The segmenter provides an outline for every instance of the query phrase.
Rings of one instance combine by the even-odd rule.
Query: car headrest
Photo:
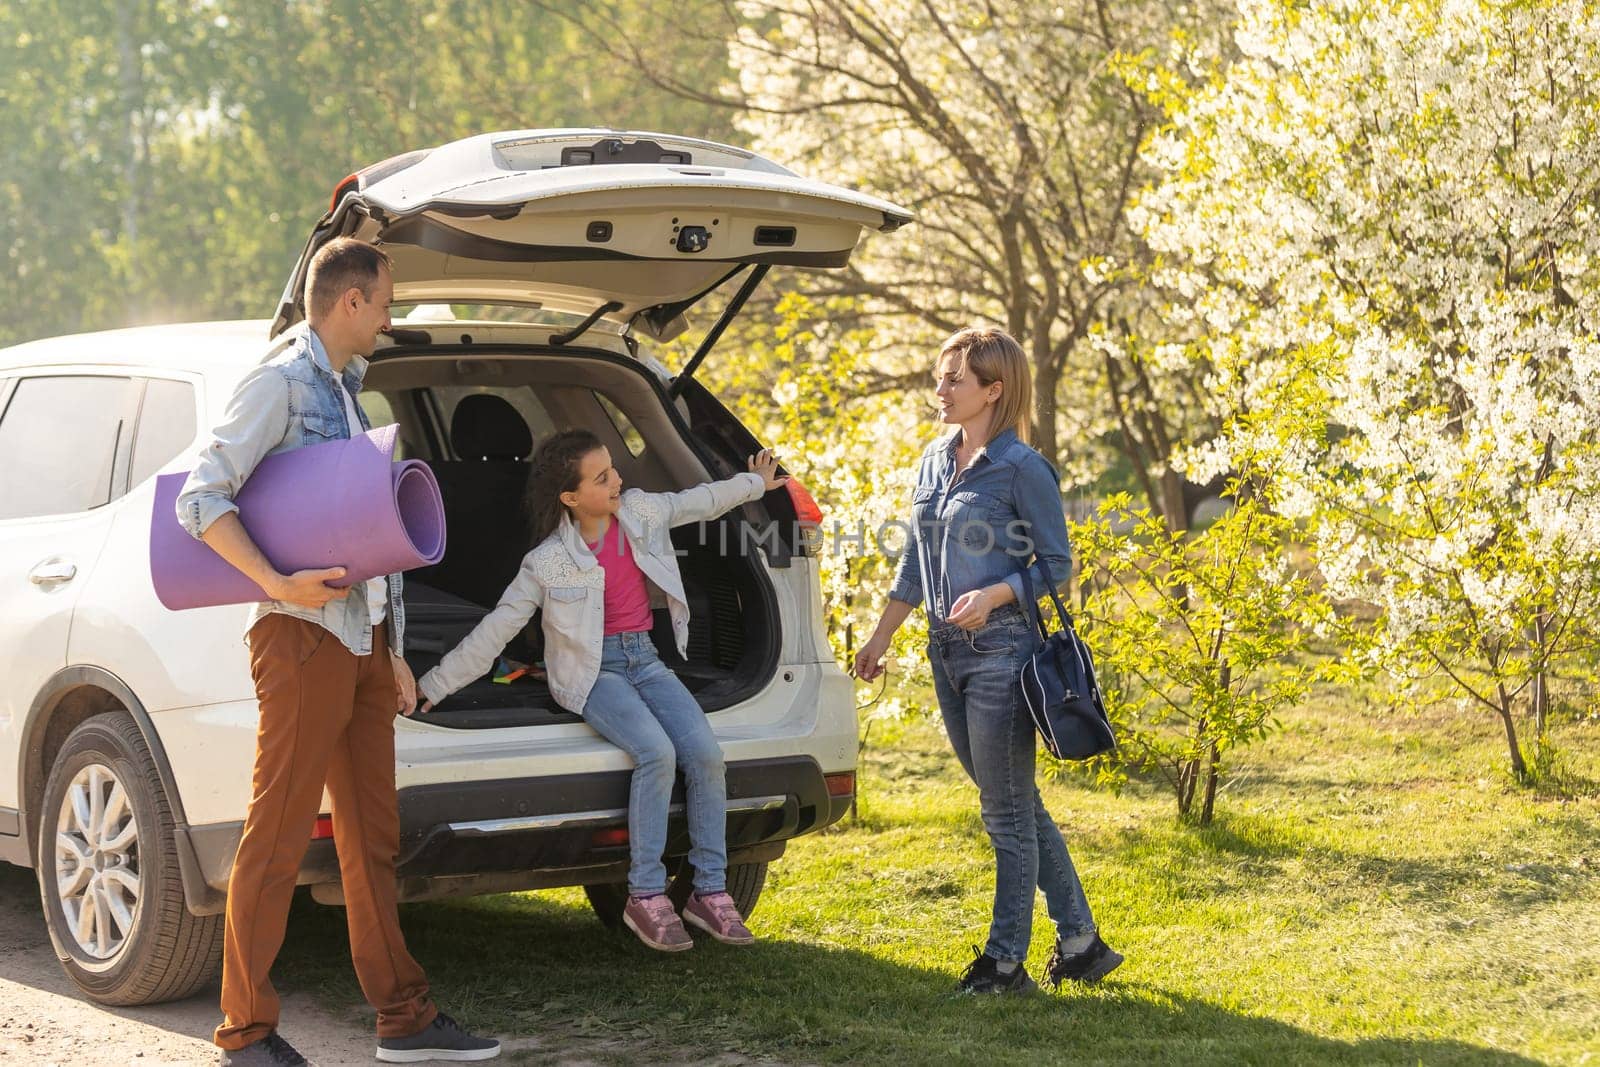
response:
[[[451,419],[450,436],[453,449],[461,460],[524,460],[531,451],[533,446],[532,435],[524,419],[508,401],[498,395],[488,394],[472,394],[463,398],[457,405]]]

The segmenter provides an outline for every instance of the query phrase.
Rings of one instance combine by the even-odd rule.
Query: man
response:
[[[377,1010],[379,1061],[485,1060],[499,1054],[499,1043],[470,1035],[434,1007],[422,969],[407,951],[398,921],[394,869],[399,843],[393,715],[415,704],[415,681],[402,656],[404,621],[399,574],[339,590],[324,584],[345,574],[341,567],[279,574],[240,523],[234,498],[264,456],[363,432],[368,422],[354,400],[379,334],[387,330],[393,289],[387,257],[371,244],[343,237],[324,246],[311,261],[305,293],[309,329],[283,353],[245,377],[177,501],[178,517],[187,530],[260,585],[270,598],[252,611],[247,638],[260,712],[250,806],[230,878],[226,914],[221,1005],[224,1017],[214,1036],[223,1066],[296,1065],[308,1062],[276,1033],[280,1005],[268,973],[283,940],[293,890],[326,785],[330,794],[353,961],[365,996]]]

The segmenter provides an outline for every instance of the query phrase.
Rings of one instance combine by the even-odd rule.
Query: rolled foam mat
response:
[[[431,470],[419,460],[393,461],[399,427],[391,424],[353,437],[271,455],[262,460],[235,498],[245,530],[281,574],[312,568],[346,567],[346,577],[327,584],[344,587],[379,576],[438,563],[444,555],[446,531],[440,490]],[[166,607],[175,610],[268,600],[264,590],[201,541],[191,537],[176,517],[176,500],[189,475],[176,472],[158,477],[151,521],[150,564],[155,593]]]

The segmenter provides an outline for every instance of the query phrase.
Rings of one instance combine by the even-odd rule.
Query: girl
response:
[[[723,943],[746,945],[754,940],[726,889],[726,792],[722,752],[697,701],[660,659],[650,637],[652,589],[665,596],[680,656],[686,651],[689,612],[670,536],[671,528],[709,519],[786,484],[769,450],[749,459],[750,472],[675,493],[626,492],[605,446],[588,430],[568,430],[547,439],[534,456],[528,491],[535,545],[495,608],[418,683],[425,714],[453,692],[486,673],[506,645],[541,605],[548,686],[558,705],[581,714],[591,727],[634,759],[629,800],[630,873],[623,922],[652,948],[678,952],[694,945],[669,900],[664,862],[669,799],[676,767],[684,771],[695,890],[681,917]]]
[[[883,616],[854,661],[856,676],[869,681],[879,676],[891,637],[915,607],[926,600],[930,635],[928,652],[944,725],[961,764],[979,788],[981,816],[995,852],[997,871],[992,923],[986,948],[967,968],[957,988],[974,994],[1021,992],[1034,987],[1023,965],[1028,953],[1036,887],[1042,890],[1059,935],[1046,967],[1046,983],[1097,981],[1123,961],[1099,936],[1067,848],[1035,785],[1036,733],[1020,696],[1019,670],[1040,642],[1024,597],[1021,567],[1029,565],[1035,589],[1044,587],[1042,561],[1057,580],[1069,574],[1068,540],[1056,473],[1047,459],[1027,444],[1031,418],[1031,373],[1026,356],[1012,336],[998,329],[965,329],[946,340],[935,367],[939,421],[958,428],[929,445],[921,458],[913,499],[914,523]]]

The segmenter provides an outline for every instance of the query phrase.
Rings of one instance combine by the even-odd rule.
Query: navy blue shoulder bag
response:
[[[1027,606],[1044,644],[1021,668],[1021,686],[1026,705],[1047,750],[1057,759],[1084,760],[1116,748],[1116,741],[1105,711],[1090,650],[1078,635],[1061,600],[1045,559],[1037,558],[1062,628],[1051,634],[1040,609],[1027,566],[1020,569],[1027,596]]]

